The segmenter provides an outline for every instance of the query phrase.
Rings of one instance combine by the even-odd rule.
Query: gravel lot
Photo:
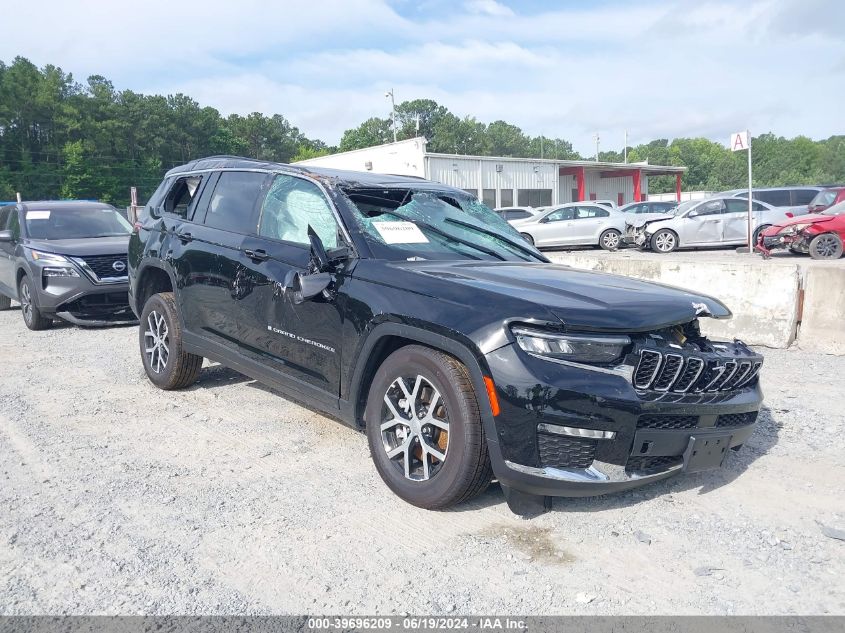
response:
[[[205,368],[197,386],[175,394],[156,390],[144,376],[138,355],[136,328],[97,330],[63,327],[40,333],[26,331],[18,309],[0,315],[0,614],[412,613],[635,614],[845,614],[845,542],[824,534],[845,529],[845,415],[845,358],[769,349],[763,377],[767,400],[757,433],[724,471],[678,478],[614,497],[555,501],[554,511],[527,521],[510,514],[496,485],[475,502],[451,512],[428,512],[406,505],[385,488],[371,464],[364,435],[289,402],[260,385],[218,365]]]

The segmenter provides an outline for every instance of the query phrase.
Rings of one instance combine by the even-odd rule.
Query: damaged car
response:
[[[21,203],[0,207],[0,309],[9,309],[12,300],[19,300],[25,325],[32,330],[42,330],[51,326],[56,318],[81,326],[101,326],[136,323],[128,301],[127,251],[131,225],[112,205],[87,201],[43,201]]]
[[[335,170],[213,156],[171,169],[138,218],[129,249],[130,303],[142,321],[138,337],[140,361],[151,383],[165,390],[185,388],[200,379],[204,357],[222,363],[365,433],[374,465],[387,487],[407,502],[428,509],[448,508],[477,496],[495,479],[514,513],[529,515],[548,509],[552,496],[576,497],[618,492],[676,475],[721,468],[753,433],[762,398],[759,375],[764,358],[740,341],[712,341],[700,330],[700,319],[730,319],[729,308],[713,297],[644,281],[553,264],[498,215],[463,190],[417,178]]]
[[[843,253],[843,242],[845,242],[845,202],[841,202],[817,213],[812,213],[785,221],[768,228],[762,232],[754,248],[765,257],[769,257],[774,249],[787,249],[796,254],[809,254],[813,259],[828,260],[839,259]]]
[[[748,244],[748,201],[740,198],[730,197],[717,197],[702,200],[688,201],[680,204],[673,210],[664,214],[643,214],[627,221],[622,242],[626,245],[634,245],[643,250],[652,250],[659,253],[670,253],[680,248],[695,247],[715,247]],[[753,199],[752,204],[752,228],[755,243],[762,232],[769,227],[792,217],[793,213]]]

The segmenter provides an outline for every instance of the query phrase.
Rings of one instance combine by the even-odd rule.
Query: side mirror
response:
[[[309,274],[304,274],[296,272],[292,281],[293,301],[294,304],[300,304],[307,300],[314,298],[328,288],[333,279],[330,273],[324,272]]]
[[[1,231],[0,232],[0,242],[12,242],[12,236],[11,231],[7,230],[3,230]]]
[[[690,211],[687,215],[688,218],[694,218],[699,216],[699,212],[694,210],[692,211]]]

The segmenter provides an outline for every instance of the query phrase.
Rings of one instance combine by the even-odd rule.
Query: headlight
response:
[[[46,263],[69,263],[69,260],[65,257],[61,255],[34,250],[29,250],[34,260]]]
[[[779,234],[784,235],[794,235],[812,225],[809,223],[803,223],[801,224],[790,225],[781,230]]]
[[[45,277],[78,277],[80,276],[76,269],[70,266],[51,266],[42,268],[42,272]]]
[[[619,335],[559,334],[523,328],[513,328],[513,332],[520,347],[525,351],[533,355],[555,360],[564,360],[573,362],[605,364],[619,360],[623,353],[625,347],[631,343],[629,336]]]

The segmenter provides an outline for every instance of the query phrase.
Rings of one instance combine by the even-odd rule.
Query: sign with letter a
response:
[[[738,132],[731,135],[730,148],[732,151],[736,151],[745,150],[749,148],[748,139],[748,131],[741,131],[743,132]]]

